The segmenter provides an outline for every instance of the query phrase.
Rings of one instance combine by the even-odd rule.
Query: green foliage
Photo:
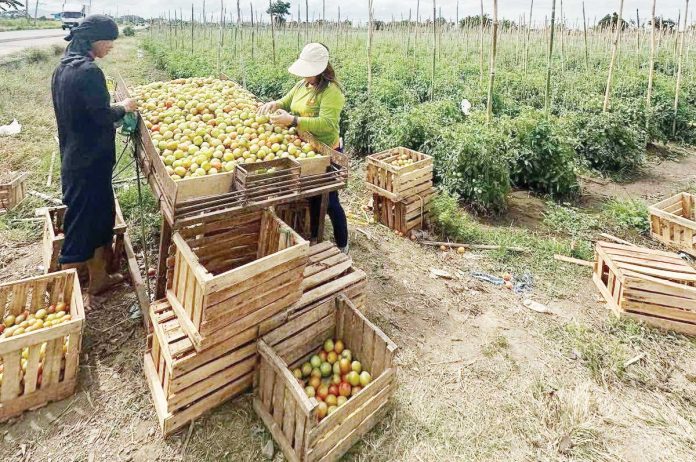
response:
[[[390,112],[383,104],[369,99],[365,99],[352,109],[344,135],[344,140],[346,149],[353,153],[364,154],[380,151],[384,145],[379,142],[387,136],[386,131],[392,117]]]
[[[505,199],[510,190],[510,178],[508,166],[508,139],[500,131],[486,124],[482,117],[477,117],[462,123],[453,125],[443,132],[442,138],[433,148],[431,152],[435,156],[436,169],[443,189],[465,200],[475,209],[483,211],[502,211],[505,207]]]
[[[647,234],[650,228],[649,217],[647,206],[641,201],[632,199],[626,200],[615,199],[608,202],[604,207],[603,213],[612,227],[618,230],[624,231],[633,229],[643,234]]]
[[[588,238],[591,233],[597,227],[598,222],[595,218],[572,207],[568,206],[559,205],[552,202],[549,202],[544,213],[544,224],[557,233],[562,233],[574,238]]]
[[[482,238],[482,232],[480,226],[467,214],[459,208],[458,201],[454,196],[446,194],[438,194],[431,203],[431,219],[436,231],[444,238],[463,243],[473,243],[480,242]]]
[[[127,37],[131,37],[135,35],[135,29],[129,25],[124,28],[122,32],[123,32],[123,35]]]
[[[27,53],[26,57],[27,61],[31,64],[35,64],[48,61],[49,57],[49,53],[46,50],[37,48],[31,48]]]
[[[528,110],[516,118],[511,120],[508,126],[513,145],[512,149],[515,154],[511,161],[511,177],[514,184],[526,187],[538,192],[546,193],[560,197],[569,196],[578,192],[575,157],[571,141],[558,121],[553,118],[547,121],[542,111]]]
[[[576,140],[576,153],[587,161],[590,167],[606,173],[631,173],[636,171],[642,164],[644,160],[646,137],[643,129],[628,122],[620,113],[601,112],[592,114],[583,114],[575,118]]]

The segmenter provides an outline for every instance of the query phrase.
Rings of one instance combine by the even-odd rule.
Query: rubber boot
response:
[[[87,267],[89,271],[90,280],[89,284],[88,293],[92,295],[96,295],[104,292],[114,286],[122,282],[124,279],[122,275],[117,273],[109,274],[107,270],[107,261],[105,257],[105,247],[100,247],[95,250],[93,258],[87,261]]]

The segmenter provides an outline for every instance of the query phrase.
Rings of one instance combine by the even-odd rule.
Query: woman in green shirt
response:
[[[298,60],[289,67],[289,72],[303,78],[282,99],[264,104],[258,111],[262,114],[271,113],[271,120],[275,125],[295,127],[313,134],[318,140],[335,149],[340,150],[339,124],[341,112],[345,104],[343,92],[336,79],[334,70],[329,62],[329,51],[323,44],[311,43],[304,47]],[[337,246],[344,252],[348,252],[348,232],[346,215],[339,201],[338,192],[330,192],[327,211],[333,226]],[[320,197],[310,199],[312,237],[317,239],[319,219]]]

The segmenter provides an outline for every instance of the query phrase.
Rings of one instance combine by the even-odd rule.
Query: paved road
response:
[[[67,43],[62,39],[68,33],[60,29],[44,29],[42,30],[30,30],[18,31],[0,32],[0,56],[4,56],[15,53],[27,48],[46,47],[55,44],[63,45]]]

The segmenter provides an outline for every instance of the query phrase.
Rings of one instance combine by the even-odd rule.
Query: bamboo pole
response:
[[[254,43],[255,39],[254,18],[254,11],[253,4],[254,3],[250,2],[251,24],[251,56],[252,62],[254,59],[255,49],[255,45]]]
[[[419,9],[420,5],[420,0],[417,0],[416,17],[415,31],[414,42],[414,60],[416,59],[418,44],[419,27],[420,23]],[[414,65],[414,69],[415,71],[415,67]]]
[[[589,54],[588,47],[587,32],[587,28],[585,10],[585,4],[583,0],[582,4],[583,24],[584,45],[585,59],[586,70],[589,71]]]
[[[223,31],[224,9],[224,0],[220,0],[220,5],[221,9],[220,13],[219,36],[217,51],[217,64],[216,68],[217,72],[216,72],[218,79],[221,73],[221,55],[222,49]]]
[[[483,82],[483,70],[484,64],[483,51],[484,35],[483,37],[484,29],[484,19],[483,4],[483,0],[480,0],[480,43],[479,50],[480,60],[479,58],[480,64],[480,84],[484,83]]]
[[[689,1],[690,0],[685,0],[684,23],[683,30],[680,31],[678,23],[677,26],[677,33],[680,37],[679,42],[679,49],[675,90],[674,111],[674,116],[672,126],[672,137],[676,136],[676,125],[679,103],[680,90],[682,75],[682,69],[684,45],[684,36],[686,35]]]
[[[549,117],[550,109],[550,100],[551,96],[550,91],[550,87],[552,64],[553,46],[554,38],[555,20],[555,16],[556,0],[552,0],[551,20],[550,33],[548,54],[547,61],[547,72],[545,90],[545,115],[547,119]]]
[[[490,57],[489,82],[487,100],[487,122],[490,123],[492,119],[492,105],[493,89],[495,74],[495,70],[497,46],[498,18],[497,13],[498,6],[497,0],[493,0],[493,23],[491,33],[492,43]]]
[[[407,32],[406,49],[406,53],[405,55],[407,58],[410,50],[411,30],[411,26],[412,12],[410,7],[409,9],[408,21],[407,28]]]
[[[367,42],[367,55],[368,86],[367,90],[369,96],[371,92],[372,82],[372,41],[373,19],[373,0],[368,0],[368,19]]]
[[[309,13],[308,0],[305,0],[305,20],[306,18],[305,25],[305,43],[309,43]],[[372,0],[370,0],[370,5],[371,3]]]
[[[527,27],[527,32],[525,44],[524,58],[524,63],[523,68],[526,76],[527,71],[529,51],[529,44],[531,37],[532,14],[533,10],[533,0],[530,1],[530,6],[529,23]]]
[[[619,48],[623,20],[622,19],[624,0],[620,0],[620,5],[616,27],[616,31],[614,41],[612,47],[612,53],[610,62],[603,106],[603,112],[607,112],[609,107],[613,72]]]
[[[565,38],[564,40],[565,34],[565,19],[563,7],[563,0],[560,0],[560,7],[561,23],[559,28],[560,38],[560,48],[561,70],[564,74],[565,71]]]
[[[271,26],[272,51],[272,61],[275,66],[276,63],[276,52],[275,31],[274,18],[272,10],[272,5],[271,0],[269,0],[269,11]]]
[[[651,105],[652,101],[652,91],[654,75],[655,43],[656,17],[655,19],[656,0],[652,0],[651,18],[650,22],[651,24],[650,47],[649,63],[648,84],[646,96],[646,131],[648,134],[648,141],[650,141],[650,125],[652,114],[652,109]]]
[[[431,93],[430,98],[432,102],[434,100],[435,88],[435,73],[436,69],[437,47],[437,30],[436,25],[437,21],[436,14],[436,0],[433,0],[433,48],[431,81]]]
[[[192,2],[191,13],[191,52],[192,56],[194,52],[194,24],[195,20],[194,11],[194,5]]]

